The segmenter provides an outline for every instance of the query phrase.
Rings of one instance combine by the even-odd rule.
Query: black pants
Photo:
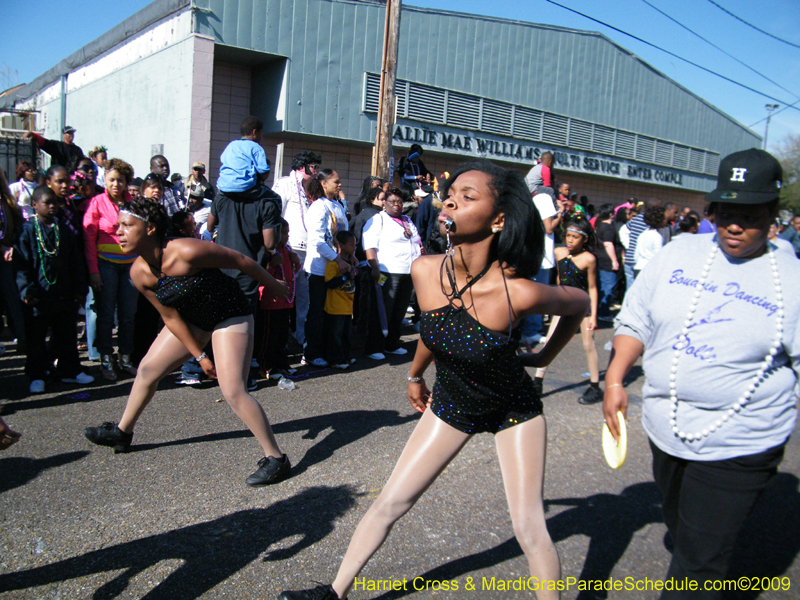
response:
[[[350,332],[352,324],[352,319],[351,315],[334,315],[325,313],[324,317],[325,321],[325,348],[324,357],[331,365],[348,363],[351,356],[350,349]]]
[[[382,273],[388,277],[381,290],[387,318],[388,334],[384,339],[381,329],[377,306],[377,288],[376,292],[376,300],[371,310],[369,332],[365,348],[365,354],[371,354],[387,350],[391,351],[397,349],[400,345],[400,328],[411,298],[413,290],[413,282],[410,274],[402,274]]]
[[[32,307],[23,304],[23,313],[27,338],[27,356],[25,371],[30,380],[45,380],[54,360],[57,360],[57,377],[62,378],[72,378],[79,374],[81,369],[77,346],[77,309],[75,301],[65,300],[57,306],[44,307],[43,314],[34,315]],[[52,331],[50,346],[52,352],[48,351],[46,340],[48,328]]]
[[[704,600],[720,598],[723,592],[703,591],[704,582],[725,580],[737,537],[745,520],[768,483],[777,472],[777,468],[783,457],[785,444],[761,453],[717,461],[691,461],[677,458],[665,453],[650,441],[653,458],[653,472],[655,481],[664,498],[663,506],[664,520],[674,543],[674,552],[666,577],[679,581],[686,579],[698,581],[698,591],[664,591],[660,599],[700,598]]]
[[[323,357],[325,334],[325,318],[324,308],[327,291],[324,276],[308,274],[309,296],[309,306],[305,324],[305,333],[306,347],[304,355],[308,361]]]
[[[292,308],[270,310],[260,309],[256,312],[255,327],[255,347],[254,354],[262,371],[269,371],[274,369],[285,370],[290,367],[286,349],[288,341]]]

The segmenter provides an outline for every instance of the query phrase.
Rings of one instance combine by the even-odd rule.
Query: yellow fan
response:
[[[626,423],[621,410],[617,414],[619,426],[619,442],[615,441],[606,423],[604,423],[602,433],[602,445],[605,458],[610,467],[614,469],[620,468],[625,462],[627,451],[627,440]]]

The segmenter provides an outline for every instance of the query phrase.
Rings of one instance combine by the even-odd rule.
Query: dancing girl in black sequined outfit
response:
[[[140,364],[124,413],[118,425],[107,423],[83,431],[92,443],[113,447],[118,452],[128,451],[135,424],[154,395],[160,380],[191,357],[196,357],[207,376],[217,379],[225,399],[261,444],[264,454],[256,471],[245,481],[250,485],[264,485],[278,482],[289,474],[290,460],[280,451],[262,406],[247,392],[246,382],[253,349],[254,331],[252,312],[246,299],[236,281],[221,272],[222,268],[237,269],[259,281],[275,297],[288,297],[288,289],[284,283],[276,280],[254,261],[237,252],[212,243],[189,238],[168,239],[165,235],[170,221],[163,207],[154,201],[140,198],[120,210],[118,235],[123,251],[139,255],[131,269],[131,278],[135,286],[159,311],[165,325]],[[210,339],[213,347],[215,363],[202,351]]]
[[[588,294],[575,288],[546,286],[527,279],[539,270],[544,244],[544,229],[521,176],[485,161],[464,164],[453,173],[443,189],[445,198],[439,219],[441,232],[449,237],[450,246],[445,256],[423,256],[413,263],[411,272],[422,314],[420,338],[408,378],[408,398],[414,408],[423,414],[387,483],[357,527],[333,584],[306,590],[282,592],[280,600],[345,598],[359,572],[387,537],[392,527],[413,505],[475,433],[488,432],[495,434],[496,445],[515,534],[527,558],[531,575],[554,586],[560,577],[560,561],[546,528],[542,497],[546,435],[542,404],[524,367],[546,366],[569,341],[589,308]],[[539,353],[517,354],[520,334],[515,328],[521,319],[535,313],[561,315],[560,325]],[[436,381],[431,394],[422,375],[435,359]],[[539,598],[557,598],[557,590],[539,591]]]

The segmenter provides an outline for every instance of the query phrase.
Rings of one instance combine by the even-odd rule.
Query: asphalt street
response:
[[[7,343],[9,352],[0,359],[0,392],[5,420],[24,435],[20,443],[0,455],[0,599],[273,599],[283,589],[297,589],[331,581],[356,525],[386,481],[419,416],[405,398],[405,379],[417,337],[409,328],[405,346],[410,353],[379,363],[361,357],[350,371],[300,370],[294,392],[263,381],[254,395],[265,408],[281,445],[293,462],[293,477],[277,486],[253,489],[243,484],[261,454],[257,442],[224,402],[216,384],[188,390],[166,379],[136,427],[131,453],[119,455],[85,441],[81,429],[120,417],[132,379],[103,383],[96,363],[84,362],[99,381],[85,388],[52,382],[45,394],[28,397],[23,358]],[[577,337],[550,367],[543,397],[548,428],[545,492],[549,531],[560,553],[565,581],[572,582],[562,598],[658,598],[653,590],[581,591],[579,582],[609,582],[630,587],[664,579],[670,557],[660,510],[660,497],[650,475],[650,451],[640,422],[643,375],[637,366],[630,376],[629,449],[626,465],[615,471],[606,466],[600,447],[601,408],[576,403],[587,383],[585,357]],[[364,584],[380,588],[352,592],[350,599],[429,599],[533,598],[533,591],[513,589],[528,580],[527,564],[513,535],[492,435],[475,436],[389,537],[362,574]],[[733,598],[791,599],[800,597],[800,443],[796,434],[790,441],[780,471],[757,506],[740,539],[732,574],[754,587],[790,585],[788,589],[736,593]],[[607,363],[610,328],[596,333],[601,365]]]

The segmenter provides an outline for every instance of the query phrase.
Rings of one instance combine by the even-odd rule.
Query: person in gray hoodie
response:
[[[643,390],[642,422],[651,444],[654,479],[664,497],[663,515],[675,548],[666,578],[675,580],[674,589],[662,593],[661,598],[719,598],[722,592],[711,591],[715,583],[725,579],[737,536],[749,512],[776,471],[797,418],[796,392],[800,370],[800,261],[768,241],[769,226],[777,214],[782,168],[776,159],[762,150],[752,149],[728,155],[720,164],[717,188],[706,196],[716,214],[717,233],[677,237],[651,260],[629,290],[616,323],[612,355],[605,382],[604,418],[615,439],[619,431],[617,412],[627,413],[628,399],[623,378],[641,355],[646,381]]]

